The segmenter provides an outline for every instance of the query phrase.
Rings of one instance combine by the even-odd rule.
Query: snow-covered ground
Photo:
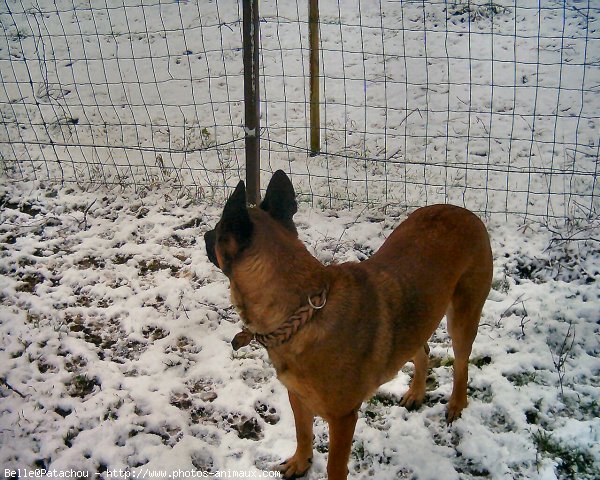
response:
[[[216,222],[221,209],[163,189],[140,195],[125,191],[40,188],[39,184],[18,183],[2,186],[0,221],[0,465],[3,469],[46,468],[58,471],[87,470],[93,478],[108,478],[116,470],[139,473],[162,471],[239,471],[260,473],[285,459],[294,449],[293,417],[285,394],[263,349],[255,345],[233,353],[229,343],[241,325],[230,305],[227,279],[207,261],[202,234]],[[600,288],[600,227],[577,223],[550,230],[537,222],[488,222],[494,250],[494,288],[485,307],[470,366],[470,403],[460,419],[448,427],[444,421],[445,403],[451,388],[452,349],[443,323],[431,340],[431,371],[427,401],[418,411],[409,412],[398,403],[407,387],[411,368],[406,367],[361,409],[350,462],[351,478],[397,479],[510,478],[597,478],[600,473]],[[361,260],[376,249],[405,214],[385,215],[366,210],[322,211],[303,205],[296,218],[301,238],[322,262]],[[315,432],[316,457],[308,479],[325,478],[327,426],[319,419]]]

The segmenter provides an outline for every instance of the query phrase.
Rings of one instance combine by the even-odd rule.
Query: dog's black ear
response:
[[[253,230],[253,225],[250,219],[246,203],[246,193],[244,181],[240,181],[232,195],[228,199],[224,208],[219,228],[219,244],[222,249],[225,259],[226,265],[221,266],[222,270],[225,271],[230,261],[250,244]]]
[[[292,183],[286,174],[281,170],[277,170],[273,176],[268,185],[264,199],[260,205],[261,209],[269,213],[271,217],[280,222],[286,228],[296,234],[298,233],[292,219],[298,208]]]
[[[240,180],[234,191],[225,204],[221,221],[221,235],[232,234],[237,241],[248,239],[252,235],[253,226],[248,213],[246,202],[246,191],[244,182]]]

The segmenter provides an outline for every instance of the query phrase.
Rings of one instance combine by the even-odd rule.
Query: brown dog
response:
[[[329,480],[345,479],[358,410],[380,385],[392,379],[407,361],[412,360],[415,367],[410,387],[401,402],[407,407],[417,407],[424,401],[428,361],[427,341],[446,314],[454,353],[454,381],[447,412],[448,423],[455,420],[467,404],[468,361],[483,306],[490,289],[492,276],[492,256],[488,234],[482,222],[471,212],[455,206],[437,205],[418,209],[396,228],[376,254],[366,261],[325,266],[312,256],[298,239],[292,218],[297,209],[293,187],[286,174],[279,170],[273,176],[260,207],[247,208],[244,183],[240,182],[226,204],[220,222],[205,237],[208,256],[229,278],[232,303],[236,306],[246,329],[234,339],[234,349],[246,345],[253,337],[265,346],[282,383],[287,387],[296,425],[297,450],[281,467],[286,479],[303,476],[311,465],[314,415],[319,415],[329,423],[330,441],[327,468]]]

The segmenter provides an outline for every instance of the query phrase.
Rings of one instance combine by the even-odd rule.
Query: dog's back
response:
[[[465,209],[450,205],[435,205],[417,210],[398,226],[375,254],[363,263],[364,267],[375,274],[389,276],[387,287],[397,286],[403,292],[403,298],[399,300],[406,314],[412,313],[414,317],[399,316],[398,321],[414,322],[419,317],[423,320],[429,319],[436,324],[427,329],[432,331],[445,313],[454,295],[459,293],[457,289],[468,287],[472,295],[479,297],[478,301],[484,301],[489,292],[492,274],[492,254],[488,235],[485,226],[477,216]],[[413,307],[414,312],[406,312],[407,305]]]

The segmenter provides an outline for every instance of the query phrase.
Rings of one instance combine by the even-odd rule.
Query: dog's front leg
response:
[[[289,399],[293,411],[296,430],[297,448],[295,454],[281,465],[281,470],[285,479],[293,479],[302,477],[307,472],[311,465],[312,461],[313,448],[312,444],[313,440],[313,427],[314,415],[305,405],[298,396],[288,390]]]
[[[349,414],[342,417],[328,419],[330,436],[329,451],[329,456],[327,466],[328,480],[346,480],[348,473],[348,464],[354,432],[358,416],[357,409]]]

